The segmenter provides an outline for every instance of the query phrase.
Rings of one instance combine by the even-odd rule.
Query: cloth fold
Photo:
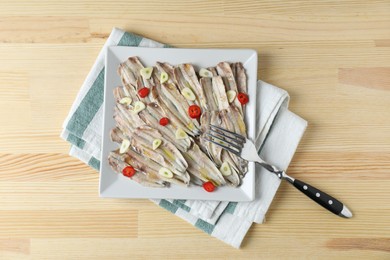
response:
[[[255,200],[250,202],[229,202],[182,200],[153,200],[153,202],[168,210],[196,227],[234,247],[238,248],[253,222],[260,223],[264,222],[265,215],[280,184],[280,180],[271,173],[267,172],[264,168],[256,166],[256,183]],[[80,90],[63,125],[62,138],[71,143],[70,155],[79,159],[97,170],[100,166],[100,153],[102,138],[101,134],[102,124],[104,77],[104,60],[106,48],[112,45],[150,47],[170,47],[149,39],[114,28],[106,42]],[[307,125],[306,121],[288,110],[289,97],[286,91],[259,80],[258,87],[256,122],[258,131],[254,141],[259,150],[262,157],[282,169],[286,169],[290,162]]]

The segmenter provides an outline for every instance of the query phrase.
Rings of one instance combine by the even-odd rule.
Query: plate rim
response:
[[[253,59],[251,66],[254,74],[250,77],[254,77],[253,81],[254,95],[257,91],[257,78],[258,60],[257,51],[253,49],[219,48],[155,48],[145,47],[123,46],[108,46],[105,53],[104,94],[103,117],[102,139],[101,159],[101,165],[99,173],[99,196],[105,198],[126,198],[139,199],[143,198],[154,199],[167,199],[171,198],[176,199],[189,199],[214,200],[237,201],[253,201],[255,196],[255,176],[252,176],[251,189],[250,191],[242,190],[242,197],[247,197],[238,200],[215,198],[217,196],[211,196],[214,194],[209,194],[209,198],[191,198],[191,196],[179,196],[169,197],[161,196],[157,197],[141,196],[118,195],[109,190],[111,184],[103,188],[104,171],[102,166],[103,164],[103,158],[105,158],[105,149],[106,147],[105,142],[107,138],[105,135],[109,133],[106,131],[112,128],[106,125],[108,113],[107,111],[108,107],[106,100],[108,94],[107,92],[110,84],[108,84],[109,81],[108,72],[112,70],[111,66],[109,66],[109,62],[114,56],[120,62],[124,62],[118,57],[117,57],[115,52],[119,50],[124,50],[128,52],[135,51],[151,51],[153,52],[164,51],[176,53],[186,53],[187,55],[198,51],[203,52],[219,52],[224,53],[228,52],[231,57],[231,52],[235,53],[242,52],[247,52],[248,57],[246,58],[245,63]],[[248,115],[246,115],[246,120],[252,120],[252,133],[248,133],[253,139],[255,136],[256,115],[254,111],[253,114],[252,119],[247,119]],[[255,167],[253,162],[249,162],[248,168],[251,168],[253,171],[247,173],[246,179],[249,174],[255,174]],[[127,57],[133,56],[138,56],[142,59],[141,55],[136,53],[132,54],[128,53]],[[220,187],[223,189],[238,189],[233,187]],[[251,84],[248,81],[248,92]],[[169,190],[164,187],[163,192]],[[223,60],[229,60],[229,55],[226,55],[228,58]],[[156,188],[149,188],[148,189],[156,190]],[[198,187],[191,187],[190,189],[194,189]],[[135,185],[140,185],[133,181]],[[113,87],[109,89],[112,92]],[[247,76],[249,77],[248,72],[247,68]],[[116,73],[117,68],[114,68]],[[256,101],[254,105],[256,107]]]

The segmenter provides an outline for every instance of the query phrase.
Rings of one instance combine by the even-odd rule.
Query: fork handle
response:
[[[297,179],[294,179],[288,176],[284,176],[288,181],[290,183],[307,196],[320,205],[333,213],[342,217],[348,218],[352,217],[351,211],[342,203],[338,200],[324,192],[304,182]]]

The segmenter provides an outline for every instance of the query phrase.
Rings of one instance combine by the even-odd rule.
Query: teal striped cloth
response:
[[[71,144],[70,155],[79,159],[99,171],[101,156],[103,99],[104,87],[104,59],[107,46],[132,46],[165,48],[170,46],[130,33],[114,28],[106,42],[81,88],[64,122],[61,137]],[[278,188],[280,183],[279,179],[268,173],[263,168],[256,168],[256,199],[251,202],[230,202],[208,201],[178,200],[151,200],[156,204],[178,216],[205,232],[239,249],[243,239],[253,222],[262,223],[266,213]],[[306,121],[295,115],[287,109],[289,96],[285,91],[259,80],[258,85],[258,92],[259,112],[257,118],[258,134],[255,142],[258,147],[262,146],[261,153],[263,157],[281,168],[286,169],[306,128]],[[274,149],[279,146],[284,149]]]

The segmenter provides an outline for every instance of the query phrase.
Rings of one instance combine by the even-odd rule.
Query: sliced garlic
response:
[[[223,162],[220,168],[220,172],[221,172],[223,176],[228,176],[232,174],[232,172],[230,166],[227,162]]]
[[[175,133],[175,138],[178,139],[186,139],[188,136],[186,132],[181,128],[178,128]]]
[[[183,88],[181,92],[184,97],[188,100],[193,101],[196,99],[195,95],[191,89],[187,87]]]
[[[237,93],[233,90],[230,90],[226,92],[229,104],[230,103],[232,103],[236,97]]]
[[[166,72],[162,72],[160,76],[160,82],[161,84],[165,83],[168,79],[168,74]]]
[[[152,145],[153,150],[155,150],[161,145],[162,141],[161,139],[154,139]]]
[[[122,144],[121,142],[120,152],[119,150],[120,154],[126,153],[130,145],[130,141],[126,139],[123,139]]]
[[[145,105],[144,103],[140,101],[136,101],[134,104],[133,113],[137,114],[141,111],[145,109]]]
[[[150,79],[151,76],[153,71],[153,67],[147,67],[140,70],[140,72],[141,76],[145,79]]]
[[[201,70],[200,68],[199,75],[202,77],[212,77],[213,75],[209,70],[202,68]]]
[[[173,178],[173,173],[168,169],[163,167],[161,168],[160,169],[158,173],[162,176],[166,178]]]
[[[132,103],[132,99],[129,97],[125,97],[123,98],[118,102],[121,104],[127,105],[127,106],[131,104]]]

